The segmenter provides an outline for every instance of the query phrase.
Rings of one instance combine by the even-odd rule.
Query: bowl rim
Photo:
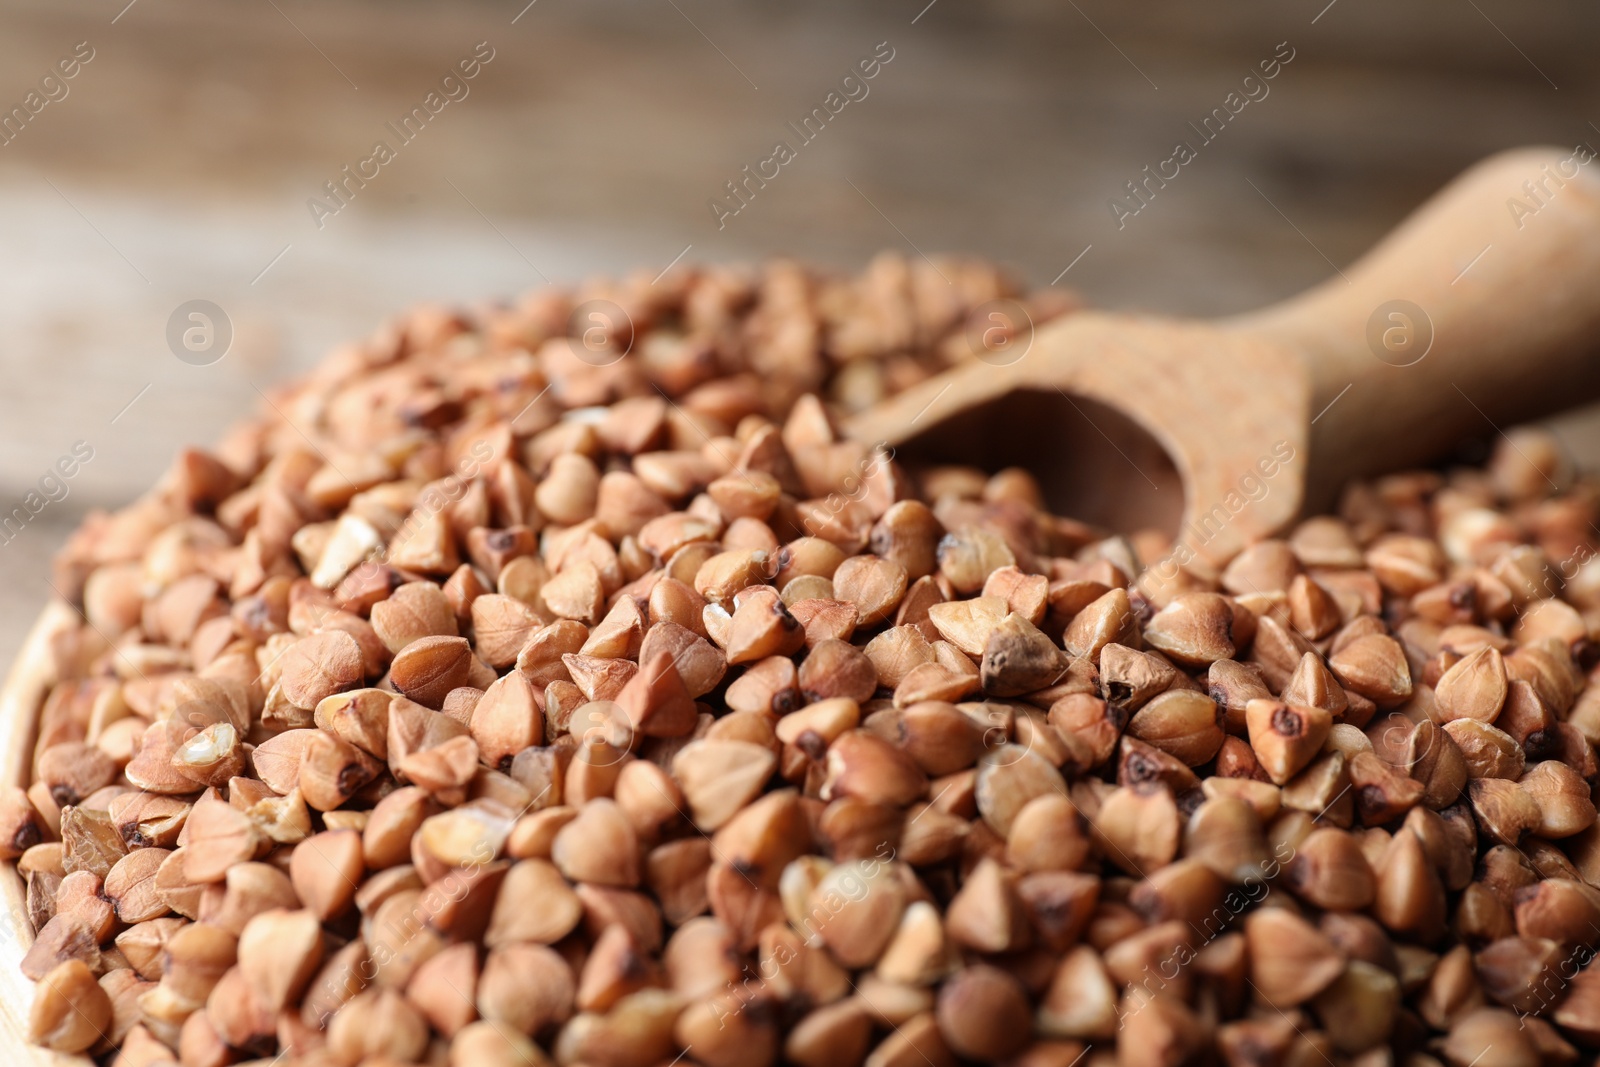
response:
[[[40,709],[57,678],[51,644],[56,635],[73,626],[79,614],[63,601],[52,598],[33,625],[0,690],[0,779],[6,786],[28,787]],[[34,984],[21,971],[21,961],[34,939],[27,911],[25,884],[14,864],[0,862],[0,1061],[20,1067],[93,1067],[90,1058],[53,1052],[28,1042],[28,1017],[34,996]]]

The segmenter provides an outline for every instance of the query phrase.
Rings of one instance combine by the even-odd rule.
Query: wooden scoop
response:
[[[903,458],[1027,467],[1038,477],[1056,511],[1126,530],[1153,525],[1175,535],[1176,552],[1219,563],[1253,540],[1277,533],[1308,503],[1325,507],[1344,480],[1438,459],[1460,442],[1600,396],[1600,164],[1589,154],[1534,147],[1495,155],[1459,176],[1357,263],[1294,299],[1251,314],[1208,323],[1094,312],[1076,314],[1041,328],[1010,331],[1012,343],[903,393],[852,420],[846,430],[859,441],[888,443]],[[1002,309],[995,325],[1014,328]]]

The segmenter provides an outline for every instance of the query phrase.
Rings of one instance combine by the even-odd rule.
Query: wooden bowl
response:
[[[50,653],[50,638],[73,623],[76,613],[62,602],[52,601],[36,621],[0,692],[0,781],[7,785],[28,786],[39,712],[55,676]],[[34,1000],[34,984],[19,970],[22,957],[33,942],[33,932],[27,915],[25,883],[12,864],[0,864],[0,1064],[19,1067],[93,1067],[86,1057],[58,1054],[28,1044],[28,1014]]]

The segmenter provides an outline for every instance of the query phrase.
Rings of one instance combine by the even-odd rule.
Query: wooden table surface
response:
[[[1534,142],[1600,144],[1600,69],[1591,60],[1600,10],[1573,4],[1529,9],[1506,0],[1298,0],[1199,6],[1175,1],[975,4],[953,0],[785,5],[686,0],[397,3],[284,0],[224,5],[178,0],[12,0],[0,14],[0,112],[7,112],[83,41],[94,56],[0,153],[0,317],[0,511],[6,511],[77,440],[95,449],[69,491],[0,551],[0,660],[8,661],[47,594],[46,559],[85,507],[121,503],[156,477],[179,445],[207,441],[259,400],[256,389],[306,368],[324,350],[418,299],[469,300],[601,271],[660,270],[677,257],[724,261],[786,253],[853,269],[879,248],[978,253],[1010,264],[1028,281],[1074,286],[1100,305],[1217,315],[1282,298],[1348,263],[1449,176],[1495,149]],[[229,355],[211,367],[176,360],[163,337],[173,309],[199,297],[221,305],[236,331]],[[399,144],[394,159],[319,228],[307,202],[384,137]],[[1120,229],[1108,202],[1182,140],[1199,146],[1194,160]],[[494,56],[410,143],[388,131],[482,43]],[[813,141],[791,131],[861,61],[886,48],[893,56]],[[721,227],[707,201],[787,140],[796,157]],[[1209,144],[1192,129],[1246,85],[1245,76],[1276,54],[1293,56]],[[1561,423],[1582,458],[1600,461],[1600,418],[1588,413]]]

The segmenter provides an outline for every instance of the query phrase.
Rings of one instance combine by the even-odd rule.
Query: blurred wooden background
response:
[[[0,659],[8,659],[47,594],[45,560],[86,506],[122,503],[157,476],[178,445],[208,441],[259,400],[255,389],[304,369],[326,349],[418,299],[469,300],[596,272],[663,268],[676,258],[738,261],[782,252],[852,269],[881,247],[972,252],[1007,262],[1032,283],[1073,285],[1101,305],[1217,315],[1282,298],[1347,264],[1447,178],[1490,151],[1523,143],[1600,144],[1600,68],[1592,62],[1600,9],[1571,3],[1530,8],[1505,0],[1278,0],[1202,6],[1177,0],[977,3],[952,0],[782,5],[701,0],[474,0],[465,3],[143,0],[11,0],[0,11],[0,110],[8,111],[83,40],[95,56],[0,154],[0,317],[0,512],[11,506],[78,439],[96,450],[70,490],[0,552]],[[453,103],[320,230],[305,202],[356,161],[481,41],[495,50],[463,100]],[[882,41],[895,50],[863,100],[851,104],[720,231],[706,203],[747,164],[754,164]],[[1142,213],[1119,232],[1106,205],[1147,164],[1155,164],[1283,41],[1295,59]],[[223,306],[236,331],[228,357],[204,368],[175,360],[163,337],[169,313],[195,297]],[[1600,419],[1585,413],[1561,424],[1583,459],[1600,461]]]

